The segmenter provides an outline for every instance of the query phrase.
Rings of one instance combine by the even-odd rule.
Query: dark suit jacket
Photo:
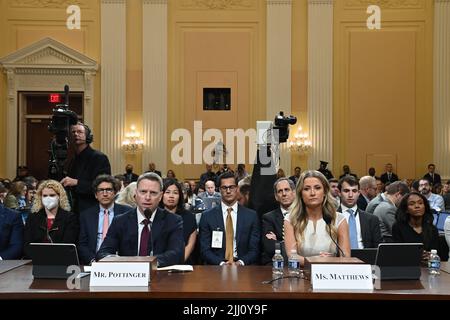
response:
[[[160,267],[183,263],[184,257],[183,220],[179,215],[171,213],[158,207],[151,228],[151,238],[152,244],[149,249],[153,248],[153,253],[156,257]],[[138,256],[138,230],[137,209],[133,209],[113,219],[107,234],[95,258],[99,260],[111,254],[117,254],[120,256]]]
[[[363,211],[358,208],[357,213],[358,211],[361,232],[361,236],[364,248],[377,248],[379,243],[384,242],[381,234],[380,223],[378,217],[367,213]],[[339,206],[338,212],[342,212],[342,208]]]
[[[24,238],[24,250],[25,258],[30,258],[29,245],[31,243],[43,243],[46,239],[50,238],[52,243],[70,243],[77,244],[77,241],[79,233],[79,223],[77,215],[59,208],[55,217],[52,228],[47,232],[47,216],[44,209],[42,209],[36,213],[30,213],[25,225]]]
[[[137,181],[137,180],[139,176],[137,174],[133,173],[130,174],[132,175],[130,175],[125,172],[123,175],[125,179],[125,182],[129,184],[129,183]]]
[[[17,212],[0,205],[0,257],[4,260],[10,260],[19,259],[22,257],[23,239],[23,224],[20,216]]]
[[[221,206],[219,206],[203,212],[199,226],[201,255],[206,264],[218,265],[224,260],[226,248],[226,235]],[[237,260],[242,260],[245,265],[257,264],[259,262],[260,224],[257,215],[255,211],[238,205],[236,228],[236,240]],[[212,238],[212,231],[219,230],[223,232],[222,248],[211,248]]]
[[[95,258],[97,243],[98,227],[100,207],[96,205],[80,213],[80,226],[79,243],[78,250],[81,264],[89,265],[91,261]],[[115,203],[113,208],[114,212],[114,219],[118,216],[128,211],[132,210],[132,207]]]
[[[261,261],[263,265],[270,264],[272,263],[272,258],[275,252],[275,243],[278,242],[284,241],[283,234],[284,217],[282,213],[280,207],[274,210],[267,213],[262,216],[262,248],[263,246]],[[266,234],[272,231],[276,236],[277,240],[267,239]],[[284,243],[280,245],[282,254],[287,262],[287,255],[286,255]]]
[[[79,213],[97,204],[94,193],[92,189],[92,184],[96,177],[101,174],[111,174],[111,167],[107,156],[101,152],[93,149],[89,146],[85,149],[72,160],[70,167],[68,176],[72,178],[78,179],[77,187],[71,188],[71,194],[74,199],[73,210],[75,213]]]
[[[357,200],[357,204],[358,208],[359,209],[363,211],[365,210],[368,204],[367,200],[365,198],[362,194],[360,194]]]
[[[392,173],[391,178],[389,181],[388,176],[387,172],[383,173],[380,177],[380,179],[385,185],[387,182],[391,183],[399,180],[397,175],[394,173]]]
[[[294,182],[295,186],[296,185],[299,179],[299,177],[297,177],[294,175],[292,176],[290,176],[289,179]]]
[[[432,187],[433,186],[436,184],[441,184],[441,176],[439,174],[435,173],[433,178],[430,173],[428,173],[423,176],[423,179],[427,179],[430,183]]]

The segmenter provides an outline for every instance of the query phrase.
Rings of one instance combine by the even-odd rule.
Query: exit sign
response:
[[[50,94],[49,97],[49,102],[52,103],[60,103],[61,101],[61,95],[59,94]]]

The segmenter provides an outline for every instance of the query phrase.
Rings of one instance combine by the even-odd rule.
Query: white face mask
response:
[[[59,197],[57,196],[49,196],[42,198],[42,203],[47,210],[51,210],[59,205]]]

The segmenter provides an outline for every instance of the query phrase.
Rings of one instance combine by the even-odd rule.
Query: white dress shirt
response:
[[[341,203],[342,212],[349,226],[349,217],[350,213],[347,211],[350,209],[352,209],[355,216],[355,218],[357,234],[358,247],[359,249],[363,249],[364,247],[362,239],[361,230],[360,217],[359,219],[358,208],[356,204],[353,208],[348,208],[342,204]]]
[[[234,231],[233,240],[233,258],[237,258],[236,237],[237,217],[238,206],[238,202],[236,202],[230,207],[233,209],[231,213],[231,215],[233,226],[233,233]],[[223,216],[223,220],[225,228],[225,233],[226,231],[226,223],[228,212],[227,210],[230,206],[226,205],[225,203],[221,202],[221,207]],[[241,260],[238,261],[244,266],[244,262]],[[221,265],[222,265],[226,262],[221,262],[220,266]]]
[[[144,227],[143,221],[147,218],[145,216],[140,210],[138,206],[137,208],[137,212],[138,230],[138,248],[137,252],[139,255],[140,248],[141,234]],[[157,207],[152,213],[150,220],[150,223],[153,223],[154,218],[157,210]],[[152,247],[152,251],[150,255],[153,255],[153,245]],[[148,225],[147,228],[150,228],[150,225]],[[150,231],[151,233],[151,229],[149,229]]]

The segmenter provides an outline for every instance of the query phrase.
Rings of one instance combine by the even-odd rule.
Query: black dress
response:
[[[180,211],[177,211],[177,214],[180,215],[183,221],[183,234],[185,245],[185,247],[188,243],[191,234],[197,229],[197,225],[195,217],[191,212],[184,209]],[[192,256],[194,252],[193,252],[189,258],[185,262],[192,265],[194,260],[191,257]]]
[[[424,243],[424,250],[429,251],[433,249],[439,250],[438,251],[439,256],[442,256],[440,250],[439,241],[439,234],[437,229],[434,225],[430,226],[432,228],[431,239],[425,243],[423,237],[423,233],[417,233],[408,223],[400,222],[396,221],[393,225],[392,229],[392,233],[393,241],[403,243]]]

